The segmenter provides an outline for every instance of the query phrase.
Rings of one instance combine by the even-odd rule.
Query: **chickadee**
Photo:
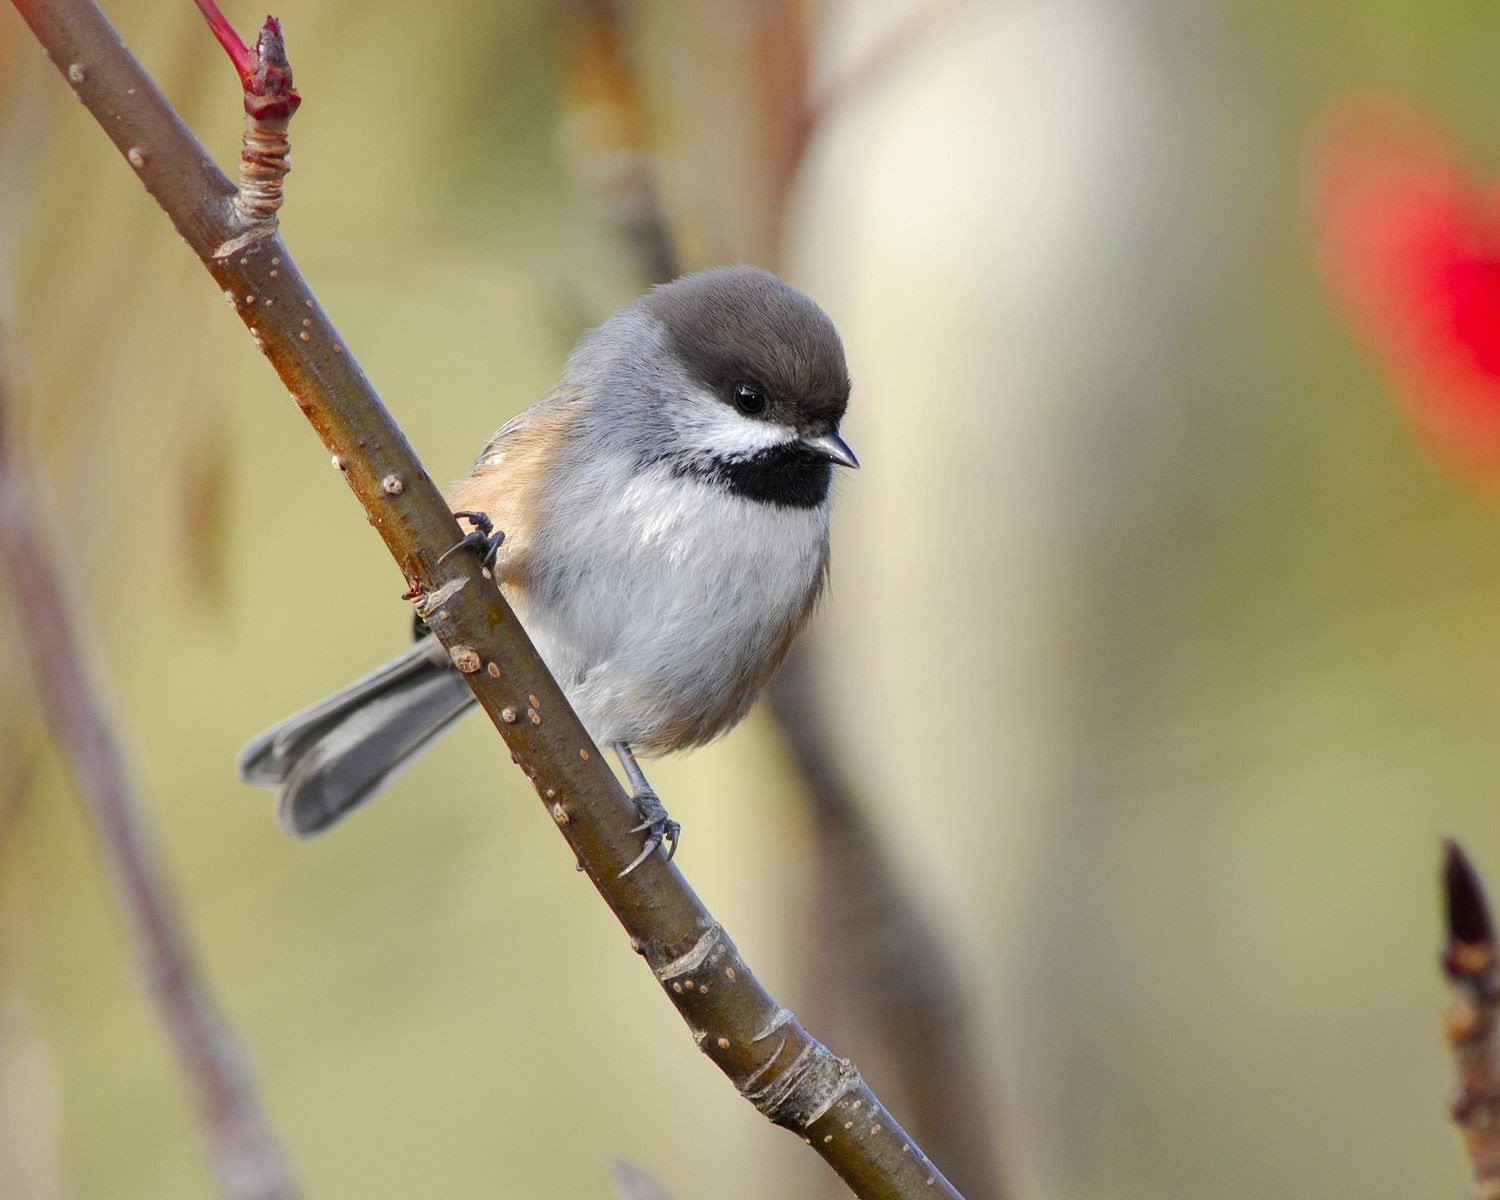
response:
[[[828,317],[809,299],[767,272],[740,265],[704,271],[658,286],[578,340],[557,386],[497,432],[448,496],[453,508],[488,533],[494,576],[590,735],[615,750],[629,779],[648,838],[633,867],[678,834],[634,758],[702,745],[736,725],[785,655],[826,581],[833,465],[859,466],[839,431],[850,388],[841,341]],[[325,700],[262,733],[241,751],[236,766],[245,782],[279,788],[278,823],[289,834],[305,838],[326,829],[375,793],[404,764],[475,702],[471,691],[434,637],[426,633],[406,652]]]

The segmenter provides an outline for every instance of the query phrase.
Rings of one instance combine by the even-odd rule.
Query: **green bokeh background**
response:
[[[1478,178],[1500,160],[1495,94],[1500,22],[1484,3],[1190,4],[1151,0],[948,3],[824,119],[790,200],[783,271],[826,306],[844,333],[857,391],[846,430],[866,467],[841,483],[833,591],[811,635],[838,751],[968,989],[1007,1171],[1021,1197],[1458,1196],[1465,1171],[1445,1118],[1435,870],[1439,837],[1458,832],[1482,865],[1500,873],[1500,509],[1427,459],[1320,285],[1304,211],[1306,134],[1322,108],[1348,89],[1397,88],[1454,130]],[[184,910],[310,1196],[607,1196],[610,1158],[639,1160],[686,1200],[823,1195],[825,1167],[753,1114],[697,1052],[481,721],[466,722],[336,837],[293,845],[229,765],[246,736],[380,660],[404,639],[402,582],[244,330],[9,10],[0,14],[0,319],[30,455],[46,477],[94,646]],[[552,6],[515,0],[440,6],[306,0],[282,10],[303,95],[283,229],[303,269],[435,476],[458,476],[495,426],[545,391],[576,331],[634,295],[635,270],[560,148],[565,111]],[[141,991],[80,812],[36,726],[9,608],[0,611],[0,1180],[0,1195],[122,1198],[209,1195],[212,1188],[181,1086]],[[795,778],[770,722],[758,713],[721,744],[656,766],[653,779],[687,829],[682,865],[773,990],[836,1047],[805,987],[814,860]],[[696,256],[736,244],[734,199],[748,169],[732,100],[758,67],[732,35],[741,6],[646,3],[638,32],[662,137],[665,198]],[[120,0],[108,12],[206,144],[228,165],[241,124],[233,82],[189,5]],[[852,0],[815,10],[818,80],[838,79],[909,6]]]

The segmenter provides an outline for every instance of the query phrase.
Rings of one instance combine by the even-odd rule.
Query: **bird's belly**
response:
[[[547,528],[559,532],[534,548],[526,587],[512,597],[527,628],[591,735],[599,742],[626,741],[647,753],[700,744],[722,733],[740,719],[782,657],[817,591],[826,560],[827,510],[783,508],[745,500],[693,479],[646,476],[629,481],[612,508],[556,515]]]

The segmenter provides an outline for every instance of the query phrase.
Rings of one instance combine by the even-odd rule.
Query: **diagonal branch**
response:
[[[1011,1192],[1001,1173],[1000,1148],[988,1118],[974,1023],[960,980],[938,934],[916,904],[858,799],[846,771],[830,749],[834,742],[813,695],[806,655],[784,664],[768,694],[773,713],[806,788],[819,863],[817,902],[825,921],[814,966],[823,990],[846,1008],[843,1028],[866,1037],[864,1043],[908,1111],[908,1120],[968,1192],[1000,1200]]]
[[[859,1196],[876,1200],[960,1196],[898,1125],[854,1068],[811,1037],[756,979],[732,942],[675,867],[656,856],[622,879],[638,841],[630,832],[639,818],[505,602],[472,554],[441,558],[461,537],[457,521],[302,279],[279,235],[263,227],[252,230],[233,204],[234,188],[205,154],[91,0],[12,0],[50,56],[212,275],[321,438],[398,565],[420,612],[465,676],[585,871],[693,1032],[696,1043],[762,1113],[811,1144]]]
[[[193,1093],[212,1166],[222,1194],[232,1200],[288,1200],[296,1191],[289,1166],[264,1116],[238,1046],[199,973],[187,935],[180,923],[143,814],[143,806],[132,786],[89,661],[70,620],[70,602],[44,530],[48,530],[14,448],[9,445],[4,380],[0,376],[0,575],[9,582],[44,717],[84,808],[133,943],[140,970]]]

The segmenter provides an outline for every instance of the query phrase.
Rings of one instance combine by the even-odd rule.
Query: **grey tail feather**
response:
[[[279,788],[277,821],[284,831],[302,839],[320,833],[377,792],[404,765],[473,703],[472,693],[439,644],[429,634],[398,657],[317,704],[290,717],[250,741],[237,756],[236,769],[246,783]]]

